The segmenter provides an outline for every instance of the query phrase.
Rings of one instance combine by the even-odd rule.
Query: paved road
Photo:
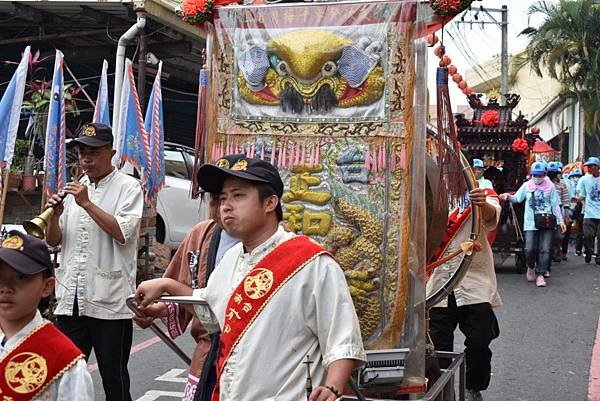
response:
[[[515,274],[512,257],[497,269],[499,286],[504,304],[497,312],[502,335],[493,343],[493,376],[491,386],[485,394],[486,401],[586,401],[591,354],[600,312],[600,267],[583,264],[583,258],[573,256],[570,260],[553,266],[553,275],[546,288],[537,288],[532,284],[526,282],[524,276]],[[134,352],[130,361],[133,401],[173,401],[180,397],[186,378],[185,367],[181,361],[149,332],[135,328],[134,334]],[[103,392],[98,371],[92,373],[96,389],[96,400],[103,400]],[[186,335],[179,344],[189,353],[194,345]],[[461,349],[462,339],[457,336],[457,349]]]
[[[587,397],[590,363],[600,312],[600,266],[584,264],[583,257],[571,256],[568,261],[552,265],[552,277],[545,288],[538,288],[532,283],[527,283],[524,276],[513,273],[513,258],[509,259],[503,267],[497,267],[498,283],[505,306],[497,310],[501,333],[500,337],[493,342],[493,376],[491,385],[486,394],[486,401],[586,401]]]

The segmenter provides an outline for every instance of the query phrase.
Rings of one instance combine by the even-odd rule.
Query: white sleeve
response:
[[[196,316],[201,323],[205,327],[209,334],[213,334],[219,332],[221,329],[218,321],[216,317],[211,309],[208,305],[198,305],[194,304],[194,312]],[[206,288],[202,288],[193,290],[193,297],[203,300],[206,300]]]
[[[336,360],[345,359],[354,359],[358,361],[366,361],[366,355],[364,349],[357,315],[347,286],[346,279],[339,265],[330,256],[320,256],[312,263],[317,263],[317,266],[307,266],[306,269],[313,269],[312,296],[305,311],[305,318],[318,337],[323,356],[323,364],[327,366]]]
[[[115,218],[120,228],[126,243],[131,239],[136,239],[137,233],[137,229],[142,217],[144,203],[143,192],[138,182],[126,185],[123,189],[124,193],[122,199],[119,204],[115,214]]]
[[[494,222],[489,222],[487,225],[485,221],[483,221],[484,225],[483,229],[487,232],[492,231],[497,227],[500,217],[501,213],[501,208],[498,197],[492,196],[487,196],[486,198],[486,202],[492,206],[493,206],[496,212],[495,220],[492,221]]]
[[[56,397],[51,399],[58,401],[94,401],[94,389],[91,376],[87,368],[87,362],[83,359],[79,359],[77,363],[64,373],[60,379],[56,388],[57,392]]]

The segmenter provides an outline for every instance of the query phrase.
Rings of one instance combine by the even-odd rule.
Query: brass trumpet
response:
[[[61,204],[67,194],[64,194],[61,199],[61,202],[44,210],[41,214],[30,220],[25,221],[22,225],[24,229],[28,234],[33,236],[39,239],[45,239],[45,230],[47,226],[49,220],[55,212],[55,207]]]
[[[55,208],[63,202],[65,198],[68,194],[62,193],[60,202],[53,206],[49,207],[36,217],[31,220],[25,221],[22,225],[24,229],[28,234],[33,236],[39,239],[45,239],[45,230],[47,226],[49,220],[55,212]],[[84,175],[84,173],[77,175],[77,179],[74,175],[71,179],[72,182],[79,182]]]

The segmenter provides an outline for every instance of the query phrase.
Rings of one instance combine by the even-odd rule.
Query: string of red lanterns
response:
[[[439,66],[448,68],[448,72],[454,82],[456,83],[458,88],[467,96],[473,95],[473,92],[461,75],[459,74],[456,66],[451,64],[452,60],[445,52],[445,48],[443,44],[441,44],[434,49],[434,55],[440,59]],[[439,42],[439,38],[434,34],[430,34],[427,36],[427,40],[429,47],[433,47]]]

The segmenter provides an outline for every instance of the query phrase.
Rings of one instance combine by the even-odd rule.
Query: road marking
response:
[[[161,341],[157,336],[155,336],[141,343],[132,346],[130,353],[130,356],[137,352],[138,352],[155,344]],[[89,372],[93,372],[97,370],[98,369],[98,365],[99,364],[95,363],[88,366],[88,370]]]
[[[155,336],[143,342],[136,345],[135,345],[131,348],[130,355],[132,355],[137,352],[149,347],[161,341],[159,337]]]
[[[168,371],[162,375],[156,378],[155,380],[160,381],[180,383],[187,383],[188,379],[187,374],[187,369],[181,369],[173,368]],[[178,377],[182,374],[186,375],[183,377]]]
[[[161,397],[179,398],[180,399],[183,397],[184,393],[182,392],[165,391],[155,390],[149,390],[141,397],[135,400],[138,401],[154,401]]]
[[[591,361],[590,368],[590,373],[588,391],[588,401],[600,401],[600,320],[599,318],[597,329],[594,348],[593,348]]]

